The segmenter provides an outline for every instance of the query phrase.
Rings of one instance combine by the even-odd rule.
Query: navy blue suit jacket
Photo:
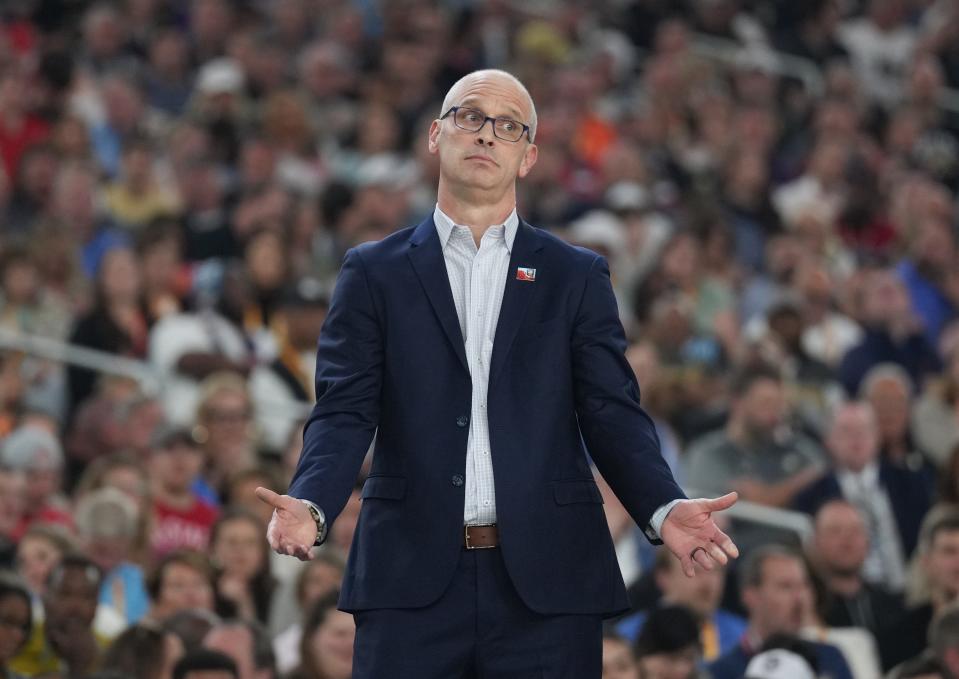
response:
[[[925,471],[915,471],[893,465],[881,459],[879,470],[880,483],[888,494],[906,558],[915,550],[918,541],[920,525],[931,503]],[[793,504],[796,509],[814,515],[822,505],[831,500],[843,497],[836,473],[830,472],[806,488],[797,495]]]
[[[431,217],[419,225],[352,249],[345,258],[319,342],[316,382],[317,401],[304,431],[304,448],[288,494],[317,502],[332,523],[344,506],[375,431],[376,446],[341,593],[340,607],[345,610],[423,607],[439,598],[452,578],[462,550],[467,441],[472,389],[465,350],[438,235]],[[652,421],[640,407],[638,384],[623,354],[626,344],[605,260],[521,221],[515,238],[491,360],[487,407],[502,556],[519,595],[530,608],[541,613],[616,614],[629,607],[599,495],[583,445],[635,521],[645,528],[656,508],[683,495],[662,458]],[[516,279],[517,267],[535,269],[535,282]]]

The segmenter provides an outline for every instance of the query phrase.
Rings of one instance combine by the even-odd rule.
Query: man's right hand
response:
[[[258,487],[255,492],[258,498],[271,506],[274,510],[267,532],[267,538],[272,549],[281,554],[294,556],[303,561],[312,559],[311,549],[317,537],[317,526],[307,506],[299,500],[287,495],[280,495],[264,487]]]

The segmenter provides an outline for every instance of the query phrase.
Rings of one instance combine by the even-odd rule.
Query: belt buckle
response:
[[[474,546],[470,544],[469,528],[483,528],[495,526],[497,524],[491,523],[486,524],[476,524],[464,526],[464,541],[465,549],[469,550],[490,549],[496,547],[493,545]]]

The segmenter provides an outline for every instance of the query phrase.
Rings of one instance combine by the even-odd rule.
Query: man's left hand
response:
[[[712,517],[712,513],[730,508],[737,500],[739,496],[734,492],[715,499],[700,499],[684,500],[675,505],[666,517],[661,529],[661,537],[664,543],[680,561],[684,572],[689,578],[695,575],[695,563],[707,570],[711,570],[716,563],[725,565],[729,558],[736,558],[739,554],[738,548],[728,536],[719,529]]]

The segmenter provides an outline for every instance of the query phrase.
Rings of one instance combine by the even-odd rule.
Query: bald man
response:
[[[375,431],[376,446],[338,605],[356,617],[353,679],[543,678],[598,679],[601,675],[601,620],[629,608],[625,590],[584,446],[627,510],[653,541],[664,541],[691,575],[695,562],[708,569],[738,552],[710,515],[733,504],[734,494],[713,500],[686,500],[663,460],[652,422],[639,405],[639,389],[624,355],[626,345],[605,259],[524,223],[516,213],[516,181],[529,173],[537,160],[535,107],[524,85],[506,72],[486,70],[467,75],[450,89],[426,140],[440,167],[436,209],[423,223],[347,253],[319,344],[315,408],[305,427],[303,452],[287,497],[260,488],[260,497],[275,508],[267,536],[276,551],[306,559],[344,506]]]

